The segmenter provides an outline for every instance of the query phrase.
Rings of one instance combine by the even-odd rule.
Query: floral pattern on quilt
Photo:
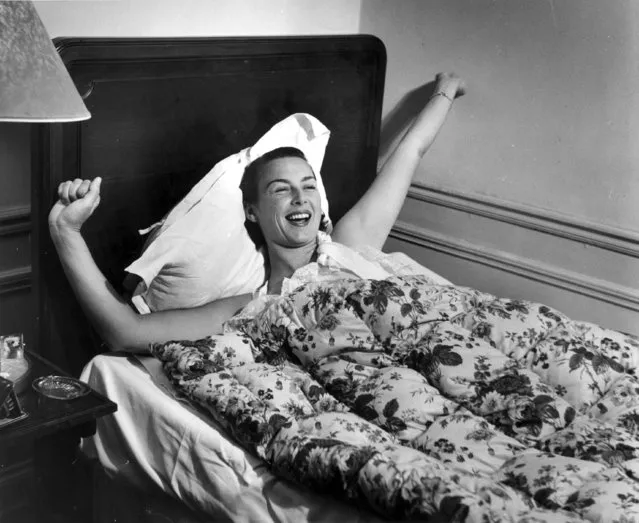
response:
[[[531,302],[503,299],[462,287],[439,285],[417,275],[403,275],[381,280],[338,280],[306,284],[228,322],[227,334],[194,341],[176,341],[154,346],[153,353],[163,361],[165,372],[185,395],[204,408],[246,449],[264,460],[275,473],[308,488],[349,500],[391,519],[426,519],[435,516],[444,521],[596,521],[625,522],[639,521],[639,417],[639,384],[635,373],[639,359],[639,338],[572,320],[549,307]]]

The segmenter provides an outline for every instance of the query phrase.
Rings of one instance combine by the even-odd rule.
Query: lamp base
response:
[[[0,362],[0,376],[10,380],[14,385],[14,391],[18,394],[22,392],[28,384],[28,380],[27,380],[31,365],[26,354],[21,358],[16,358],[2,359]]]

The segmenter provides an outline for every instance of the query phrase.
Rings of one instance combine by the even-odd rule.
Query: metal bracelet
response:
[[[452,98],[444,92],[442,91],[436,91],[431,97],[431,99],[433,99],[437,96],[442,96],[451,102],[452,102],[455,100]]]

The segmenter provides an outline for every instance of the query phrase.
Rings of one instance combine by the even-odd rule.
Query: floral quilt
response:
[[[304,284],[285,296],[275,297],[253,315],[237,317],[229,322],[226,334],[195,341],[177,341],[154,346],[153,353],[163,361],[165,372],[184,394],[211,413],[245,449],[264,460],[276,474],[304,486],[368,508],[390,519],[484,522],[493,521],[588,521],[639,522],[639,384],[636,374],[639,357],[639,338],[571,319],[551,308],[537,303],[503,299],[471,289],[449,285],[436,285],[421,276],[395,276],[382,280],[348,279]]]

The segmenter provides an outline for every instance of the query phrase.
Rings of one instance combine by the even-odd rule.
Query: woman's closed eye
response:
[[[277,185],[272,188],[272,192],[275,194],[285,194],[291,191],[291,186],[285,185]],[[302,186],[302,191],[313,192],[317,190],[317,184],[306,184]]]

